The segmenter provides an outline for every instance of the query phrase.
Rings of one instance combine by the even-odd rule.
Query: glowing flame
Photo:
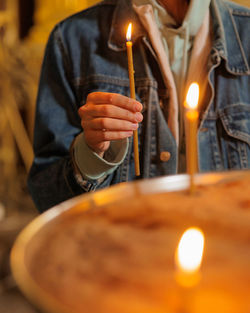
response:
[[[132,26],[132,23],[130,23],[128,27],[126,37],[127,41],[131,41]]]
[[[186,100],[186,104],[189,109],[196,109],[198,104],[199,96],[199,85],[196,83],[192,83],[189,88],[187,93]]]
[[[193,272],[198,271],[202,261],[204,246],[204,236],[201,230],[197,228],[189,228],[189,229],[185,231],[180,240],[176,253],[176,262],[180,270],[188,273],[192,273]]]

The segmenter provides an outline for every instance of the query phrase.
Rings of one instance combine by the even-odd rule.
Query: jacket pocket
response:
[[[81,105],[84,104],[89,93],[96,92],[101,92],[99,91],[105,92],[118,93],[122,94],[126,96],[129,96],[130,92],[129,85],[129,80],[124,78],[112,77],[108,75],[95,74],[97,75],[92,75],[84,79],[85,78],[77,78],[73,81],[76,91],[78,99],[79,98]]]
[[[218,113],[223,127],[223,128],[219,133],[219,140],[221,143],[221,148],[224,153],[224,162],[226,162],[226,167],[234,169],[245,169],[249,168],[250,164],[250,105],[241,103],[228,106]]]

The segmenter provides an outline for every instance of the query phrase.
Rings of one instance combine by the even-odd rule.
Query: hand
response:
[[[81,119],[81,123],[84,133],[85,141],[90,148],[101,156],[103,156],[104,152],[108,149],[112,140],[118,140],[130,137],[133,135],[133,131],[138,128],[138,123],[142,121],[143,117],[141,113],[142,108],[142,104],[137,101],[122,95],[113,93],[97,92],[93,92],[88,95],[85,105],[79,108],[78,112]]]

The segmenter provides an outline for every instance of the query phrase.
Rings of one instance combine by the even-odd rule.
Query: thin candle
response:
[[[132,24],[130,23],[128,27],[127,34],[126,39],[127,37],[126,47],[127,47],[128,67],[130,86],[130,97],[135,100],[135,91],[134,72],[133,60],[132,43],[131,39],[132,29]],[[135,172],[136,176],[140,176],[140,169],[139,158],[138,139],[138,132],[136,129],[134,132],[133,130],[134,146],[134,156],[135,168]]]
[[[189,88],[185,102],[186,112],[186,149],[187,153],[186,157],[187,161],[187,172],[190,176],[190,193],[193,193],[195,189],[194,179],[194,175],[197,171],[198,164],[197,155],[197,137],[198,115],[198,111],[197,109],[199,97],[199,85],[196,83],[192,83]]]

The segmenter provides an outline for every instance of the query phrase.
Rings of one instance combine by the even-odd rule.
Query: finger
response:
[[[96,104],[110,104],[129,110],[133,112],[140,112],[142,109],[142,104],[139,102],[135,100],[120,94],[114,93],[96,92],[94,92],[89,94],[87,98],[87,102],[93,103]]]
[[[103,143],[115,140],[119,140],[131,137],[133,135],[133,131],[110,131],[94,130],[90,130],[87,132],[85,132],[84,137],[85,135],[85,139],[89,146],[94,148],[98,146]]]
[[[126,120],[135,123],[141,122],[143,119],[143,115],[139,112],[132,112],[128,110],[112,105],[97,105],[90,113],[91,116],[96,118],[99,117],[104,117],[117,119]]]
[[[143,118],[143,115],[139,112],[132,112],[128,110],[116,106],[110,105],[91,105],[87,104],[78,109],[78,113],[81,119],[85,120],[86,121],[99,117],[105,117],[117,119],[126,120],[131,122],[136,123],[142,122]]]
[[[82,123],[84,127],[82,128],[86,128],[98,130],[102,130],[104,129],[110,131],[132,131],[137,129],[138,127],[138,123],[134,123],[124,120],[115,119],[109,118],[96,118],[92,120]]]

